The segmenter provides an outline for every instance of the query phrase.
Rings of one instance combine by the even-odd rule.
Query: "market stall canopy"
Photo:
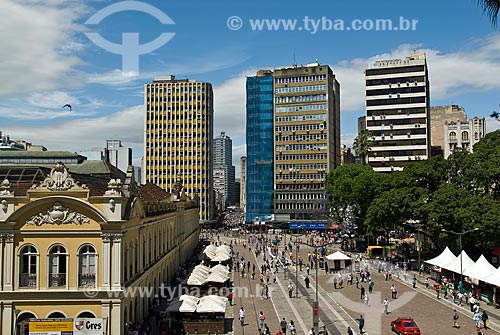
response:
[[[447,270],[460,274],[460,270],[462,269],[462,274],[467,270],[472,267],[475,263],[467,254],[464,250],[463,250],[460,255],[456,257],[453,261],[440,267]]]
[[[227,266],[220,264],[218,264],[211,268],[210,269],[211,272],[215,272],[220,273],[226,275],[230,274],[229,273],[229,270]]]
[[[454,261],[457,257],[452,253],[448,247],[446,247],[440,255],[432,259],[426,261],[424,262],[435,266],[441,267]]]
[[[166,310],[168,312],[195,312],[200,299],[199,298],[188,295],[182,295],[182,296],[175,298],[169,305]]]
[[[175,298],[169,305],[166,310],[167,312],[198,313],[225,313],[226,307],[227,298],[213,295],[205,296],[200,299],[196,297],[188,295],[182,295],[182,296]]]
[[[198,313],[225,313],[226,307],[227,298],[213,295],[208,295],[210,296],[205,296],[201,298],[198,304],[196,311]]]
[[[224,266],[219,264],[211,268],[201,264],[196,266],[195,266],[193,270],[188,278],[186,283],[190,286],[200,286],[209,283],[224,283],[231,278],[230,277],[229,270]]]
[[[483,281],[490,284],[500,287],[500,267],[499,267],[489,276],[484,279]]]
[[[231,257],[231,249],[230,247],[226,245],[222,245],[218,247],[212,244],[208,246],[207,246],[204,251],[203,251],[208,258],[212,261],[217,261],[221,262],[229,260]]]
[[[351,260],[351,258],[339,251],[337,251],[333,253],[325,257],[329,260]]]
[[[496,270],[494,266],[489,263],[483,255],[480,256],[480,257],[473,266],[464,271],[464,275],[469,277],[483,281],[488,277],[492,275]]]

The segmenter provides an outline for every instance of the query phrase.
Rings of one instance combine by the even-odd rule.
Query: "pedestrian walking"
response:
[[[290,298],[292,298],[293,288],[293,286],[291,282],[290,282],[288,286],[289,299]]]
[[[228,301],[231,307],[233,304],[232,305],[233,298],[233,292],[231,291],[229,291],[228,296]]]
[[[353,335],[353,333],[352,329],[348,326],[347,331],[347,335]]]
[[[391,288],[392,299],[396,299],[397,297],[397,290],[394,284],[393,285],[392,283]]]
[[[426,289],[428,289],[429,285],[429,280],[427,277],[424,282],[425,284]]]
[[[304,279],[306,286],[306,288],[309,288],[310,282],[310,280],[308,276],[307,275],[305,279]]]
[[[263,329],[265,321],[265,315],[264,317],[263,311],[260,311],[258,318],[259,322],[259,326],[262,330]]]
[[[416,288],[417,280],[416,276],[414,275],[412,282],[413,286],[413,288]]]
[[[459,314],[457,312],[455,308],[453,311],[452,317],[453,321],[453,327],[458,328],[460,328],[459,324],[457,322],[459,318]]]
[[[481,326],[480,324],[482,319],[481,316],[482,315],[478,312],[477,311],[474,315],[473,320],[474,318],[476,328],[480,328]]]
[[[310,267],[308,264],[306,267],[306,272],[308,276],[310,273]]]
[[[384,308],[384,312],[387,316],[389,314],[388,310],[389,302],[387,298],[385,298],[383,302]]]
[[[363,285],[361,285],[360,290],[360,299],[363,299],[365,295],[365,289]]]
[[[369,295],[367,294],[365,294],[364,301],[366,306],[370,305],[369,304]]]
[[[358,321],[360,334],[364,333],[364,328],[365,320],[361,314],[360,317],[356,319]]]
[[[335,276],[333,280],[334,288],[335,289],[337,289],[337,282],[338,282],[336,277]]]
[[[370,279],[369,281],[368,288],[368,292],[371,293],[373,292],[373,288],[374,284],[373,280]]]
[[[286,335],[287,323],[285,318],[284,317],[280,323],[281,332],[285,335]]]
[[[481,318],[483,322],[483,328],[486,330],[490,328],[488,326],[489,322],[488,320],[489,318],[485,310],[483,310],[483,312],[481,316]]]
[[[359,282],[360,282],[358,277],[356,275],[355,284],[356,282],[356,287],[358,290],[359,286]]]
[[[294,322],[295,321],[291,320],[289,325],[290,335],[295,335],[296,333],[295,324],[294,326]]]
[[[245,312],[243,307],[242,306],[239,312],[239,318],[241,326],[245,325],[244,324]]]

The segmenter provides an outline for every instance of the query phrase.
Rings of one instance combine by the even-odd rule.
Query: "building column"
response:
[[[6,234],[5,236],[6,252],[5,250],[6,256],[5,272],[4,289],[6,291],[13,291],[13,277],[14,259],[15,255],[14,254],[14,248],[13,244],[14,240],[14,234]]]
[[[3,279],[5,274],[4,273],[4,269],[5,269],[3,261],[3,253],[4,235],[2,234],[0,234],[0,291],[4,290],[3,289]]]
[[[122,315],[121,308],[121,302],[119,301],[117,302],[112,302],[111,315],[111,330],[109,334],[112,335],[120,335],[122,334],[123,324],[124,320],[122,320],[121,315]]]
[[[13,308],[12,301],[6,302],[5,300],[3,303],[3,308],[2,321],[3,325],[2,330],[2,334],[14,334],[14,330],[12,320],[13,322]]]
[[[102,269],[102,284],[103,288],[109,290],[110,288],[110,276],[111,260],[111,256],[110,241],[111,235],[109,234],[101,234],[102,238],[103,246]]]
[[[121,290],[122,278],[122,259],[121,261],[122,248],[121,241],[123,234],[113,234],[113,243],[112,250],[113,254],[112,263],[113,269],[112,274],[112,289]]]
[[[110,325],[112,321],[110,318],[110,303],[108,302],[103,302],[105,301],[101,302],[102,308],[102,316],[105,326],[104,333],[106,334],[110,334]]]

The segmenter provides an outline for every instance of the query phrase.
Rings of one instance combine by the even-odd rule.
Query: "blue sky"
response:
[[[119,139],[134,150],[134,163],[139,164],[143,146],[143,84],[157,75],[175,74],[179,78],[189,78],[213,83],[215,95],[215,134],[224,131],[233,138],[235,166],[245,151],[245,76],[254,74],[257,69],[292,65],[294,58],[298,65],[316,61],[331,66],[341,85],[341,131],[344,144],[351,146],[357,127],[356,118],[364,113],[363,67],[377,59],[402,58],[416,49],[427,52],[431,90],[431,105],[456,104],[465,107],[468,116],[489,116],[492,110],[498,110],[500,85],[500,34],[493,28],[474,0],[421,2],[365,1],[355,3],[318,0],[314,2],[294,1],[173,1],[146,0],[141,3],[153,6],[176,22],[166,26],[145,12],[123,11],[109,16],[96,25],[85,24],[94,14],[112,4],[124,4],[119,1],[97,0],[3,0],[0,4],[0,78],[0,114],[2,129],[14,139],[23,139],[57,150],[79,151],[105,145],[105,139]],[[175,33],[172,39],[161,47],[140,57],[138,72],[122,72],[122,56],[111,53],[94,44],[84,33],[97,33],[111,42],[121,44],[122,32],[138,32],[141,45],[155,39],[163,32]],[[418,21],[415,31],[347,31],[319,30],[315,33],[304,29],[302,19],[306,17],[316,20],[343,20],[347,27],[354,20],[392,19],[398,25],[400,17]],[[256,31],[251,29],[250,19],[296,19],[301,30]],[[229,30],[226,20],[233,16],[239,16],[243,24],[240,30]],[[487,118],[488,130],[498,129],[498,122]],[[73,112],[60,107],[67,103],[73,105]]]

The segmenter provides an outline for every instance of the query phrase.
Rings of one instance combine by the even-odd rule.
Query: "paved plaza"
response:
[[[469,306],[458,306],[449,299],[437,299],[433,287],[425,288],[423,283],[424,277],[418,277],[417,287],[413,289],[411,281],[414,273],[409,273],[406,278],[395,278],[385,281],[383,275],[375,270],[369,272],[374,283],[373,292],[369,294],[368,307],[360,296],[360,289],[346,283],[345,276],[343,288],[334,289],[333,278],[339,274],[326,274],[324,269],[318,269],[319,320],[320,332],[325,328],[330,335],[347,334],[347,327],[351,327],[354,334],[359,334],[357,318],[362,314],[365,319],[365,333],[369,335],[391,334],[390,321],[400,317],[411,317],[416,321],[423,334],[451,334],[462,335],[477,334]],[[307,334],[313,325],[313,313],[312,306],[316,296],[315,269],[310,270],[310,288],[306,288],[304,280],[306,276],[305,265],[300,272],[293,266],[289,267],[285,276],[284,269],[280,268],[277,277],[277,282],[270,281],[270,299],[261,298],[259,274],[260,265],[264,263],[262,255],[257,260],[252,245],[252,252],[242,246],[242,240],[233,248],[251,264],[258,263],[254,281],[246,275],[243,279],[238,271],[234,273],[234,285],[237,289],[233,308],[229,310],[228,317],[234,316],[234,335],[259,335],[258,313],[263,311],[271,335],[275,335],[280,328],[279,321],[285,318],[288,324],[293,319],[298,334]],[[500,334],[500,311],[481,303],[481,310],[485,309],[490,319],[491,329],[483,330],[485,334]],[[238,311],[242,305],[245,310],[245,324],[242,328],[238,320]],[[460,328],[454,328],[452,319],[453,309],[458,310],[460,317],[458,321]],[[299,255],[307,262],[307,252],[314,250],[307,246],[301,246]],[[389,314],[385,315],[382,301],[387,298],[389,302]],[[395,285],[397,290],[397,299],[391,299],[391,285]],[[294,287],[292,298],[289,297],[287,287],[291,281]],[[359,283],[364,286],[368,293],[368,283]],[[220,238],[229,245],[229,238]],[[280,253],[284,246],[282,242],[280,249]],[[270,257],[268,252],[265,257]]]

